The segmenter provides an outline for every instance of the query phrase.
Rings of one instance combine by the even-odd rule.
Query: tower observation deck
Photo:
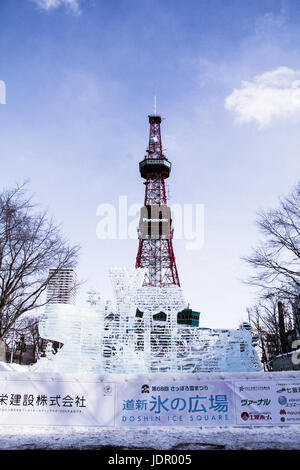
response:
[[[180,285],[172,243],[173,232],[171,214],[168,205],[165,182],[165,179],[170,176],[171,168],[171,163],[163,153],[160,124],[161,124],[161,117],[155,114],[149,116],[150,131],[149,134],[149,142],[145,157],[139,164],[139,168],[141,176],[145,181],[145,192],[144,205],[141,209],[140,220],[138,232],[139,242],[138,252],[136,260],[136,268],[146,268],[146,272],[144,285],[161,287],[165,287],[169,285]]]

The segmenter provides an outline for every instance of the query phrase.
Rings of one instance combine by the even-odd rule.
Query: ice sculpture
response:
[[[248,372],[261,370],[261,363],[256,351],[251,330],[245,328],[241,328],[237,330],[230,330],[201,328],[193,329],[187,328],[178,330],[178,336],[182,346],[179,350],[177,362],[178,366],[182,371],[193,372]]]
[[[74,372],[103,373],[102,363],[101,335],[103,331],[103,318],[102,311],[90,308],[80,308],[73,305],[63,304],[47,304],[39,322],[39,331],[40,337],[59,342],[64,344],[55,355],[51,352],[50,348],[46,349],[46,357],[39,360],[32,368],[34,372]]]
[[[248,372],[261,370],[260,360],[254,347],[257,340],[252,334],[248,324],[244,324],[237,330],[221,330],[178,325],[177,314],[187,307],[182,289],[177,286],[161,287],[142,286],[145,271],[137,269],[113,268],[109,272],[114,294],[114,303],[103,302],[96,291],[89,292],[89,306],[80,308],[72,305],[52,304],[47,306],[39,324],[40,335],[45,338],[61,342],[63,346],[55,355],[51,354],[41,360],[33,367],[35,371],[50,371],[80,373],[145,373],[168,372],[176,373],[185,372]]]

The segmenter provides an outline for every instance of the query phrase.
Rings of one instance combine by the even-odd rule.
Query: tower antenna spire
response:
[[[156,83],[154,86],[154,115],[156,115]]]

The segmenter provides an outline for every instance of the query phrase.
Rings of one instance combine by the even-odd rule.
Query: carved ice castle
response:
[[[114,268],[109,270],[115,301],[103,301],[96,291],[89,292],[89,307],[79,307],[68,303],[55,301],[47,304],[39,322],[40,336],[63,344],[56,354],[52,354],[50,344],[46,358],[42,358],[31,368],[39,372],[45,371],[100,374],[104,373],[127,374],[151,373],[248,372],[261,370],[261,364],[255,348],[259,341],[258,335],[253,335],[249,324],[243,323],[238,330],[211,329],[198,327],[200,314],[189,308],[180,285],[172,243],[173,232],[171,215],[167,202],[165,179],[169,177],[172,163],[163,155],[160,129],[161,117],[154,114],[149,116],[150,129],[149,142],[146,155],[139,165],[141,177],[145,180],[145,198],[141,213],[138,231],[139,245],[135,268]]]

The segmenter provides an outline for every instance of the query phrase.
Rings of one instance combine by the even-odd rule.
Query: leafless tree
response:
[[[4,190],[0,195],[0,339],[6,335],[22,315],[43,306],[50,300],[46,298],[45,291],[49,283],[61,268],[72,268],[76,266],[78,258],[79,246],[73,246],[62,236],[60,227],[56,225],[52,219],[48,217],[46,212],[39,212],[27,194],[26,185],[19,185],[12,189]],[[49,268],[54,269],[49,276]]]
[[[35,362],[38,358],[38,357],[42,343],[42,339],[39,334],[38,327],[38,323],[39,321],[38,316],[28,316],[25,314],[19,318],[5,336],[5,343],[9,350],[10,356],[9,361],[16,353],[16,345],[23,335],[25,344],[26,342],[27,352],[30,348],[31,354],[30,362]]]
[[[299,296],[300,290],[300,182],[288,197],[281,199],[278,209],[260,212],[257,223],[259,228],[265,239],[260,244],[254,251],[251,256],[243,258],[254,268],[254,274],[249,278],[248,283],[261,287],[261,293],[265,298],[272,294],[283,299],[291,300]]]
[[[285,353],[290,349],[290,345],[294,339],[293,320],[293,313],[291,303],[287,301],[283,303],[274,295],[271,295],[267,298],[263,298],[253,307],[248,309],[248,315],[254,331],[260,335],[260,345],[262,361],[268,370],[268,362],[276,356]],[[282,310],[282,319],[284,323],[282,326],[281,321],[281,308]]]

